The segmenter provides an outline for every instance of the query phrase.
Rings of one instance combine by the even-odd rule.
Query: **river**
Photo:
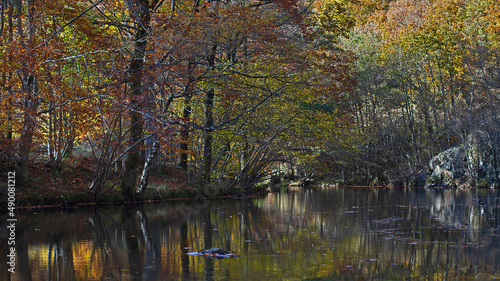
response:
[[[8,235],[6,215],[2,214],[1,249],[0,280],[97,280],[406,280],[487,279],[500,278],[500,192],[492,190],[443,190],[368,188],[354,187],[345,188],[331,187],[273,193],[260,198],[189,201],[170,201],[137,205],[112,205],[61,210],[43,209],[28,212],[18,210],[15,239],[16,274],[9,273],[8,256],[10,247],[5,242]],[[223,248],[241,256],[236,258],[214,259],[188,255],[186,253],[213,247]]]

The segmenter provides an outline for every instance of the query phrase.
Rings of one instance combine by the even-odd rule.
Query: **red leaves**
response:
[[[300,23],[303,17],[303,11],[300,6],[301,6],[301,2],[300,2],[296,0],[276,0],[275,2],[284,10],[288,13],[294,22],[299,23]]]

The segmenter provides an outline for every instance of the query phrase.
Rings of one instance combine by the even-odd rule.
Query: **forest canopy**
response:
[[[498,181],[498,150],[500,141],[498,115],[500,9],[494,0],[465,1],[455,0],[436,1],[422,0],[377,1],[313,0],[242,1],[128,0],[51,1],[27,0],[23,1],[0,1],[0,163],[3,170],[15,170],[21,187],[28,189],[38,184],[30,175],[30,164],[43,163],[54,181],[66,164],[85,159],[91,163],[91,176],[85,184],[93,199],[97,199],[110,188],[118,188],[126,198],[140,198],[146,189],[151,173],[158,173],[163,165],[174,164],[186,171],[189,181],[203,185],[211,183],[248,192],[258,183],[274,175],[290,175],[345,183],[386,184],[425,170],[431,157],[444,150],[462,143],[469,153],[467,177],[478,183],[486,172],[491,183]],[[478,163],[491,158],[492,169],[482,169]]]

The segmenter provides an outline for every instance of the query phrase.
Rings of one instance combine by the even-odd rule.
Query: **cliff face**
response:
[[[431,159],[429,163],[429,175],[426,181],[426,187],[457,187],[461,188],[480,187],[490,187],[494,188],[500,186],[499,169],[500,165],[497,151],[489,145],[480,143],[481,144],[469,144],[452,147],[440,153]]]

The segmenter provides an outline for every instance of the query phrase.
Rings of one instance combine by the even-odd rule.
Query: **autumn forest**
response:
[[[218,194],[250,194],[281,182],[307,179],[314,182],[346,185],[498,187],[500,182],[500,51],[500,6],[496,0],[304,0],[244,0],[240,1],[160,0],[90,0],[86,1],[0,0],[0,169],[4,175],[15,170],[17,188],[32,196],[42,186],[52,189],[81,190],[92,200],[99,200],[115,192],[122,199],[140,199],[153,190],[159,196],[165,181],[188,195],[196,195],[196,187],[217,186]],[[439,171],[452,175],[450,180],[445,180]]]

